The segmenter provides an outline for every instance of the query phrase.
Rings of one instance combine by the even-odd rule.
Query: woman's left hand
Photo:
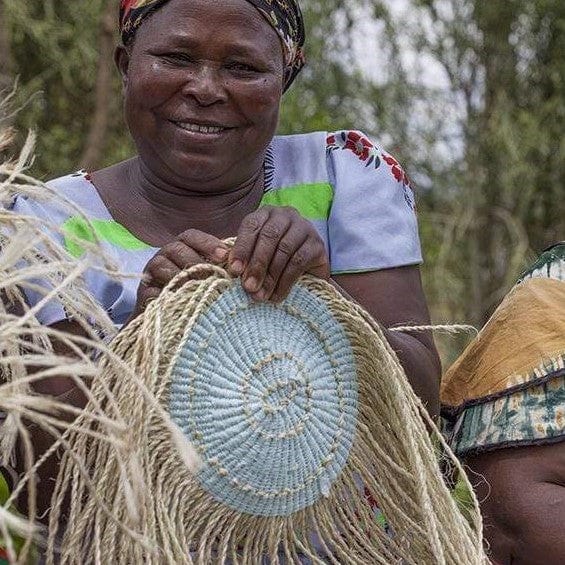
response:
[[[265,206],[245,217],[240,227],[235,244],[229,256],[229,271],[234,276],[241,276],[244,289],[257,301],[267,301],[280,302],[286,297],[299,277],[307,273],[327,280],[330,276],[329,261],[324,243],[311,223],[303,218],[294,208]]]

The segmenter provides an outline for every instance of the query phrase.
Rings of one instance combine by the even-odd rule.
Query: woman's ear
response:
[[[122,83],[124,88],[128,87],[127,86],[128,80],[128,74],[130,58],[130,50],[126,47],[122,45],[118,45],[114,52],[114,60],[115,64],[119,71],[122,78]]]

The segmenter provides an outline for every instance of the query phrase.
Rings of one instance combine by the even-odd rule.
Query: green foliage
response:
[[[18,116],[18,129],[23,132],[33,128],[40,132],[33,172],[41,178],[48,178],[77,169],[92,117],[98,57],[99,23],[105,4],[105,0],[91,0],[87,2],[60,2],[56,0],[3,0],[5,12],[11,31],[12,55],[16,62],[18,80],[17,105],[23,107]],[[121,157],[131,151],[126,132],[121,119],[119,87],[119,81],[116,74],[113,88],[115,93],[111,110],[113,124],[106,145]],[[118,160],[113,154],[109,154],[106,163]]]
[[[294,133],[320,130],[327,131],[350,128],[366,129],[367,97],[369,83],[360,71],[358,63],[355,59],[353,46],[356,24],[363,13],[370,13],[371,9],[381,6],[380,2],[368,0],[359,0],[355,2],[345,2],[341,0],[304,0],[301,4],[306,23],[307,35],[307,65],[293,86],[284,97],[279,128],[281,133]],[[369,114],[370,127],[372,124],[372,110]]]
[[[445,68],[451,92],[464,106],[464,119],[460,127],[465,149],[446,171],[443,163],[427,173],[437,182],[442,182],[442,174],[449,173],[451,189],[436,190],[424,200],[425,217],[434,220],[424,233],[424,247],[432,253],[427,282],[437,313],[442,312],[451,319],[465,319],[481,326],[535,252],[562,238],[565,231],[564,199],[565,165],[562,136],[563,128],[565,66],[561,55],[564,46],[565,5],[557,0],[526,2],[485,3],[478,0],[420,0],[416,3],[438,31],[434,36],[420,32],[418,48],[429,53]]]

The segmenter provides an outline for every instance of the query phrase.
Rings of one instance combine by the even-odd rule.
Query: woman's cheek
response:
[[[271,79],[262,79],[259,84],[255,83],[247,88],[240,90],[240,97],[241,105],[262,120],[268,115],[278,116],[279,108],[281,101],[282,93],[282,89],[279,82]]]
[[[145,66],[142,64],[137,65],[132,76],[136,77],[131,84],[131,88],[129,94],[135,98],[136,105],[150,108],[168,99],[176,91],[182,88],[184,77],[179,73],[163,67],[159,62],[153,61]]]

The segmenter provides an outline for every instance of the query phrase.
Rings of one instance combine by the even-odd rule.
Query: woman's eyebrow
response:
[[[186,33],[180,32],[172,32],[165,37],[157,39],[154,43],[159,47],[164,46],[166,41],[167,46],[181,47],[197,51],[203,49],[203,42]],[[247,42],[241,40],[236,43],[225,42],[223,49],[224,53],[234,56],[249,57],[255,58],[263,56],[263,51],[252,41]],[[206,42],[204,45],[207,46]]]
[[[229,43],[226,47],[226,52],[233,56],[236,56],[250,58],[255,58],[263,56],[263,51],[259,50],[255,45],[249,45],[235,44],[229,45]]]

